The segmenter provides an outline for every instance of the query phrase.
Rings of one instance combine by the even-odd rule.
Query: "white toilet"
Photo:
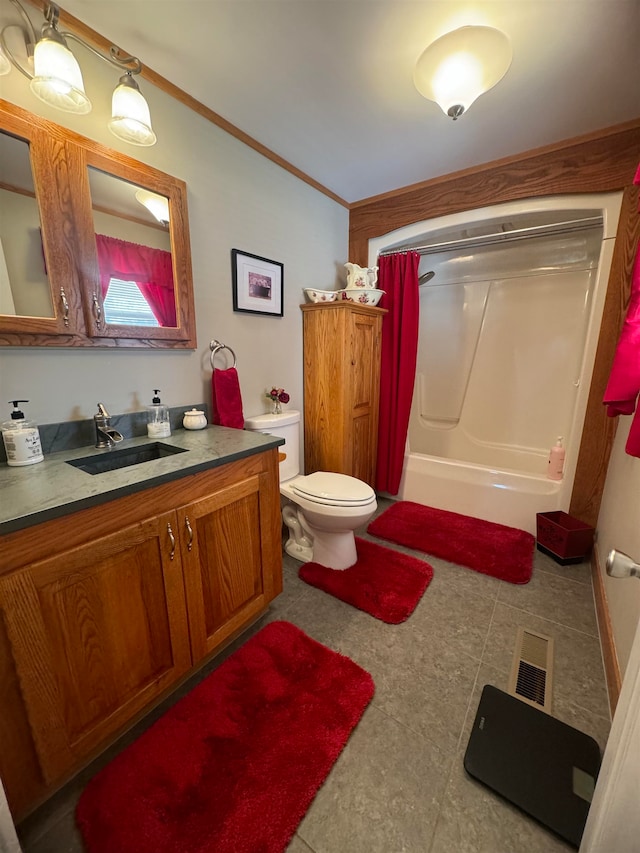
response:
[[[299,450],[300,412],[293,410],[282,414],[263,414],[245,420],[245,429],[279,436],[285,439],[285,445],[279,448],[285,457],[280,463],[280,493],[285,498],[282,514],[289,531],[289,537],[285,545],[287,554],[303,562],[313,561],[334,569],[346,569],[357,561],[354,530],[367,522],[377,509],[376,493],[367,483],[349,476],[330,472],[316,472],[305,476],[299,474]]]

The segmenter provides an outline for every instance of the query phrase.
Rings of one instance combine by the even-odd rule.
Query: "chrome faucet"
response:
[[[98,412],[94,416],[94,422],[96,430],[96,448],[105,448],[112,447],[114,444],[123,440],[123,435],[110,426],[110,416],[102,403],[98,403]]]

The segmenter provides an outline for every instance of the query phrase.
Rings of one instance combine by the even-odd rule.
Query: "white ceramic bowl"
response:
[[[339,291],[328,291],[312,289],[303,289],[308,301],[315,303],[322,302],[335,302],[338,298]]]
[[[373,306],[377,305],[381,298],[386,292],[380,289],[366,288],[351,288],[338,291],[339,299],[349,301],[356,303],[369,305]]]

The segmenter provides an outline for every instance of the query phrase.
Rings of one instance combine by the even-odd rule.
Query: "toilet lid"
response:
[[[375,492],[369,485],[355,478],[341,474],[329,472],[316,472],[310,475],[299,477],[292,485],[293,492],[306,499],[320,504],[340,506],[359,506],[369,504],[375,497]]]

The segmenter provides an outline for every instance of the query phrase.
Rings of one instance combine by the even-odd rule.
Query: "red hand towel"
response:
[[[244,421],[241,395],[238,376],[235,368],[230,368],[223,370],[215,368],[213,372],[212,379],[212,423],[218,425],[240,429],[244,429]]]

